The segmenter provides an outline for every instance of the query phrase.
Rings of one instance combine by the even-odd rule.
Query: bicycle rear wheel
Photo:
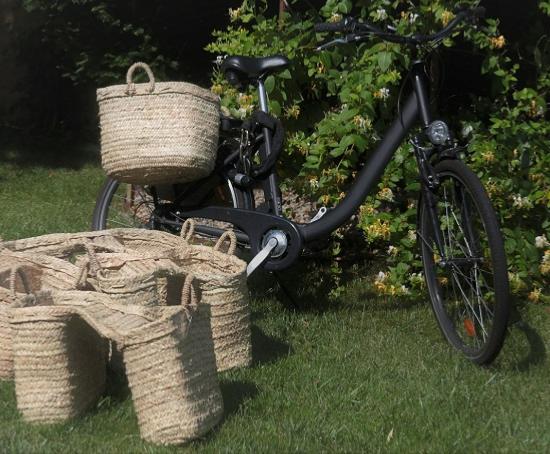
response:
[[[421,201],[418,228],[425,278],[433,310],[442,332],[448,342],[476,364],[487,364],[494,360],[501,348],[505,337],[510,309],[509,287],[506,260],[502,236],[494,210],[480,180],[465,164],[456,160],[446,160],[436,165],[435,170],[440,180],[440,185],[435,194],[436,198],[435,210],[437,221],[441,230],[444,250],[440,252],[436,246],[432,214],[425,201]]]
[[[99,230],[124,227],[129,228],[143,228],[175,232],[179,229],[177,225],[185,219],[178,219],[178,210],[175,206],[170,215],[176,223],[165,224],[156,217],[159,205],[165,202],[161,187],[157,193],[157,203],[152,195],[151,187],[123,183],[108,177],[98,195],[92,219],[92,230]],[[223,182],[213,190],[208,199],[212,204],[240,208],[248,208],[247,199],[247,194],[237,189],[228,180]],[[170,185],[163,189],[170,190]]]

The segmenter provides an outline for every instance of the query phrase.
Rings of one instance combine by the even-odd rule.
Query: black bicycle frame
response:
[[[432,121],[427,86],[424,61],[418,61],[413,64],[411,72],[413,90],[404,105],[399,110],[398,115],[356,178],[354,183],[342,201],[318,220],[307,224],[298,224],[288,220],[277,213],[264,213],[255,211],[221,207],[207,207],[189,211],[182,211],[180,216],[214,219],[231,223],[243,231],[248,237],[252,253],[255,254],[261,250],[264,235],[270,230],[275,229],[283,230],[289,238],[289,244],[285,256],[276,260],[269,259],[263,267],[269,270],[282,269],[287,267],[299,257],[303,244],[311,242],[327,236],[347,221],[359,208],[371,190],[379,181],[387,165],[406,136],[419,120],[425,129]],[[278,191],[277,176],[274,170],[262,184],[267,201],[277,201],[280,197]],[[264,133],[266,140],[270,143],[269,131],[265,129]]]

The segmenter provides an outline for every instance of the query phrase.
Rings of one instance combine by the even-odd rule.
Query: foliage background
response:
[[[504,225],[512,288],[515,294],[525,293],[533,301],[545,300],[550,269],[548,242],[550,223],[547,216],[550,200],[548,168],[550,164],[550,128],[548,124],[549,44],[547,35],[549,4],[541,1],[538,6],[522,10],[529,25],[520,41],[510,43],[499,29],[499,19],[489,17],[481,27],[460,32],[446,42],[431,64],[430,71],[434,80],[433,103],[440,114],[451,122],[460,140],[471,144],[468,161],[485,183]],[[286,162],[281,168],[300,175],[290,180],[295,188],[329,206],[336,204],[343,196],[359,167],[367,158],[393,117],[411,58],[410,50],[402,46],[374,40],[360,45],[349,45],[318,53],[313,50],[319,39],[311,28],[320,19],[315,13],[299,14],[288,13],[279,18],[267,18],[261,13],[264,4],[247,0],[231,14],[233,23],[228,29],[215,34],[216,40],[207,49],[218,54],[268,55],[280,52],[293,60],[292,69],[266,81],[273,111],[287,120],[288,133]],[[410,159],[410,146],[406,143],[398,151],[378,187],[378,193],[369,197],[359,212],[357,223],[363,234],[364,247],[377,251],[384,264],[373,284],[378,293],[393,295],[415,294],[423,286],[415,243],[417,181],[415,160]],[[453,16],[454,2],[444,0],[411,2],[382,0],[370,1],[328,0],[320,10],[322,20],[336,21],[346,14],[353,14],[382,25],[392,24],[399,33],[432,32],[446,25]],[[223,103],[233,115],[246,115],[256,102],[254,93],[238,94],[217,74],[212,89],[222,96]],[[476,76],[477,88],[465,87],[459,78]],[[333,248],[334,257],[346,254],[337,240]],[[452,74],[442,87],[442,67]],[[339,267],[336,259],[332,271],[338,275]],[[451,63],[459,54],[459,67]]]
[[[293,189],[328,206],[336,204],[393,116],[411,53],[400,46],[373,41],[359,46],[346,46],[320,53],[313,52],[320,37],[311,30],[314,22],[332,20],[349,13],[383,24],[393,24],[401,33],[428,32],[441,28],[451,18],[455,2],[447,0],[426,1],[350,0],[289,1],[290,9],[277,18],[277,1],[248,0],[196,2],[127,0],[115,2],[92,0],[0,0],[3,13],[11,9],[16,17],[3,16],[4,27],[0,32],[0,55],[24,68],[15,76],[6,70],[2,76],[0,120],[4,135],[28,136],[64,132],[96,139],[94,88],[120,81],[130,63],[138,59],[152,62],[157,77],[207,82],[205,67],[187,64],[199,59],[200,39],[194,40],[187,23],[219,28],[207,50],[214,56],[229,54],[262,55],[281,53],[292,59],[292,68],[267,81],[272,111],[281,116],[287,128],[287,152],[280,168]],[[484,181],[503,221],[513,292],[535,301],[548,301],[548,278],[550,274],[549,165],[548,91],[550,86],[549,1],[502,2],[486,0],[490,18],[478,30],[459,33],[441,49],[430,69],[435,80],[432,100],[442,116],[450,121],[461,140],[472,142],[468,161]],[[414,161],[409,158],[409,146],[402,146],[382,179],[377,193],[368,198],[355,220],[363,235],[352,246],[369,250],[383,262],[373,288],[381,294],[415,294],[423,285],[414,241],[416,190]],[[255,108],[255,93],[237,93],[215,72],[211,89],[221,95],[225,108],[240,117]],[[349,251],[339,231],[332,246],[334,277],[341,272],[339,259]],[[225,27],[227,7],[231,24]],[[224,11],[223,21],[214,12]]]

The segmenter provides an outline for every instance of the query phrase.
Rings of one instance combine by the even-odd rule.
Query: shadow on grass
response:
[[[99,145],[94,143],[83,143],[73,139],[51,138],[38,139],[34,138],[30,139],[22,138],[15,141],[4,141],[0,142],[0,164],[6,164],[15,166],[23,169],[33,167],[56,168],[63,168],[77,170],[89,164],[99,165],[100,159]]]
[[[252,349],[253,365],[267,364],[275,362],[280,358],[286,356],[292,353],[292,347],[287,343],[274,337],[267,335],[256,326],[252,326],[251,333]]]
[[[225,420],[236,413],[242,406],[244,402],[253,398],[258,395],[259,389],[255,384],[249,381],[232,381],[222,380],[220,383],[220,387],[224,404],[224,416],[223,420]]]
[[[260,274],[250,281],[251,294],[256,298],[275,297],[287,310],[308,313],[323,313],[329,311],[335,311],[355,309],[363,311],[365,307],[373,311],[404,310],[424,303],[425,299],[416,299],[393,297],[385,297],[375,294],[370,288],[368,277],[373,275],[374,261],[363,260],[358,264],[349,263],[342,266],[339,278],[339,285],[347,290],[342,295],[335,295],[333,290],[338,286],[329,265],[326,261],[308,260],[303,259],[290,268],[281,272]]]
[[[545,343],[537,330],[524,320],[519,320],[509,327],[507,337],[500,357],[495,366],[497,369],[510,370],[515,370],[521,372],[527,372],[532,368],[546,362],[547,354]]]

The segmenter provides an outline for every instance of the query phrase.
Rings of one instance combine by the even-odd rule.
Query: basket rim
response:
[[[200,86],[191,83],[178,81],[172,82],[160,82],[156,83],[154,93],[149,93],[149,83],[139,83],[135,84],[135,93],[131,95],[127,93],[128,86],[125,84],[121,84],[98,88],[96,92],[98,102],[112,99],[123,98],[125,99],[134,97],[147,96],[156,96],[168,94],[180,94],[196,96],[213,103],[220,104],[220,97],[209,90]]]

